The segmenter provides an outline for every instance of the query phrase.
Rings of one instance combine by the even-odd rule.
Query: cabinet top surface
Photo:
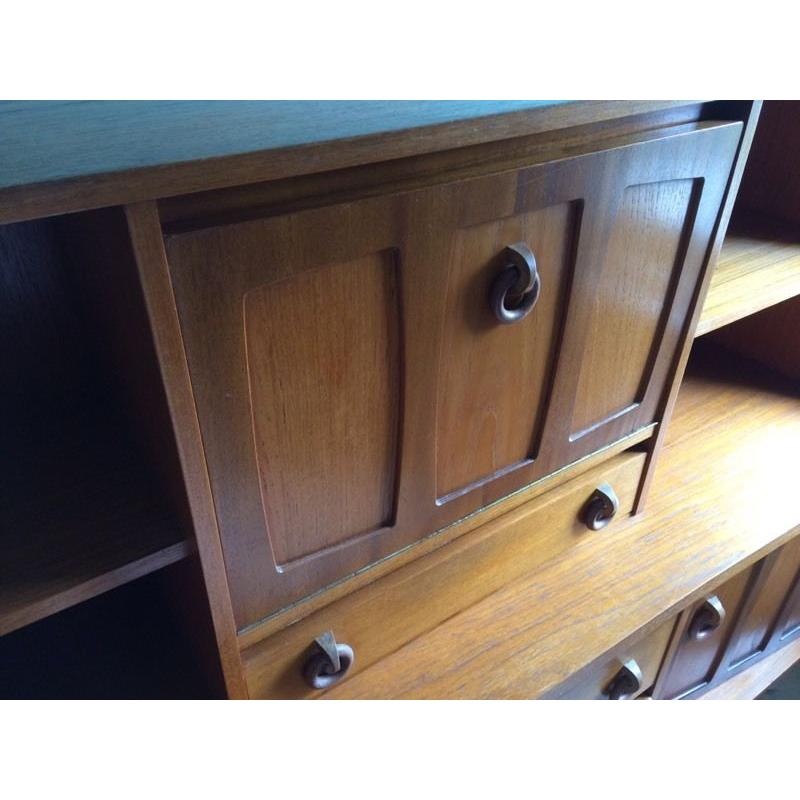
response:
[[[323,142],[399,131],[525,110],[563,105],[565,101],[517,101],[0,101],[0,145],[5,156],[0,161],[0,188],[142,167],[151,167],[259,151],[317,144]]]
[[[678,101],[568,101],[562,100],[452,101],[6,101],[0,102],[0,223],[103,206],[119,204],[406,157],[655,111],[682,104]]]

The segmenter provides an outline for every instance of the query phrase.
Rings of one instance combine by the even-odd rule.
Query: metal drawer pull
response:
[[[726,612],[724,607],[718,596],[712,595],[705,600],[695,613],[692,618],[689,629],[689,637],[694,640],[701,640],[706,638],[713,634],[722,624],[726,616]]]
[[[504,255],[508,260],[508,264],[493,280],[490,291],[490,306],[497,320],[503,324],[510,324],[522,319],[531,311],[538,300],[541,288],[541,281],[534,255],[525,243],[520,242],[505,248]]]
[[[619,509],[619,501],[612,487],[607,483],[601,483],[590,497],[585,507],[584,516],[584,522],[590,530],[597,531],[607,526]]]
[[[630,659],[622,665],[605,691],[608,699],[617,700],[623,700],[628,698],[637,693],[642,687],[643,679],[643,675],[639,666],[635,659]]]
[[[315,639],[315,650],[304,664],[303,674],[307,684],[314,689],[326,689],[341,681],[351,668],[354,661],[354,651],[349,645],[337,643],[332,631],[327,631]]]

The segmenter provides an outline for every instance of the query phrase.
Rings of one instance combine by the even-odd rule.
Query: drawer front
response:
[[[355,658],[350,675],[359,672],[459,612],[568,549],[573,548],[599,548],[623,526],[630,513],[644,465],[645,453],[624,453],[471,532],[326,607],[244,651],[243,662],[251,698],[291,698],[319,696],[305,684],[303,667],[316,648],[312,642],[325,631],[331,631],[338,642],[353,647]],[[597,486],[610,485],[619,499],[619,510],[607,526],[598,531],[588,530],[587,521]],[[336,688],[346,695],[347,678]]]
[[[203,438],[237,624],[244,627],[613,442],[654,421],[698,281],[740,133],[739,123],[666,134],[596,153],[421,190],[168,235],[165,244]]]
[[[753,577],[753,569],[746,569],[729,580],[710,595],[683,613],[676,635],[679,639],[653,695],[659,699],[678,699],[690,696],[708,686],[713,679],[718,665],[723,656]]]
[[[655,682],[676,622],[676,618],[671,618],[640,640],[617,649],[588,669],[583,671],[549,696],[548,699],[573,699],[588,700],[611,699],[635,699],[651,688]]]

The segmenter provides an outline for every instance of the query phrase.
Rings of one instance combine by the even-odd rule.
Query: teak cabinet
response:
[[[720,206],[742,126],[734,123],[656,132],[606,150],[433,187],[261,218],[248,220],[167,233],[164,242],[210,476],[236,622],[240,629],[656,421]],[[532,287],[518,297],[525,257]],[[493,292],[512,318],[493,310]],[[530,300],[534,304],[526,316],[513,312]],[[508,250],[521,243],[527,256]]]
[[[767,104],[762,139],[758,140],[759,101],[524,101],[458,103],[0,103],[0,144],[10,141],[12,158],[0,164],[0,297],[10,389],[0,399],[4,419],[13,420],[0,511],[0,667],[9,641],[43,622],[58,627],[57,613],[121,586],[161,585],[188,616],[178,628],[201,652],[207,633],[213,657],[188,655],[183,661],[220,671],[231,698],[545,697],[610,699],[707,697],[788,663],[800,642],[800,522],[790,470],[799,448],[800,257],[794,172],[779,157],[799,117],[791,104]],[[163,141],[180,146],[181,161],[163,160]],[[137,163],[118,143],[136,140]]]

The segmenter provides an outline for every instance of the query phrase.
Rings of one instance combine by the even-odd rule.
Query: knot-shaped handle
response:
[[[584,513],[584,522],[590,530],[597,531],[607,526],[619,509],[619,501],[612,487],[607,483],[602,483],[595,490],[587,502]]]
[[[705,599],[703,603],[697,610],[692,618],[689,628],[689,637],[694,640],[701,640],[706,638],[713,634],[722,624],[726,616],[726,612],[724,607],[718,596],[713,595]]]
[[[630,659],[622,665],[605,691],[606,696],[610,699],[615,700],[624,700],[639,692],[642,687],[643,679],[643,675],[639,666],[635,659]]]
[[[327,631],[315,639],[314,645],[315,650],[306,661],[303,668],[303,674],[307,684],[314,689],[327,689],[342,680],[351,668],[354,661],[354,651],[349,645],[337,643],[331,631]]]
[[[541,281],[534,255],[525,243],[521,242],[505,247],[504,254],[508,264],[495,276],[490,289],[490,304],[492,311],[499,322],[503,324],[510,324],[522,319],[529,314],[538,300],[541,289]]]

